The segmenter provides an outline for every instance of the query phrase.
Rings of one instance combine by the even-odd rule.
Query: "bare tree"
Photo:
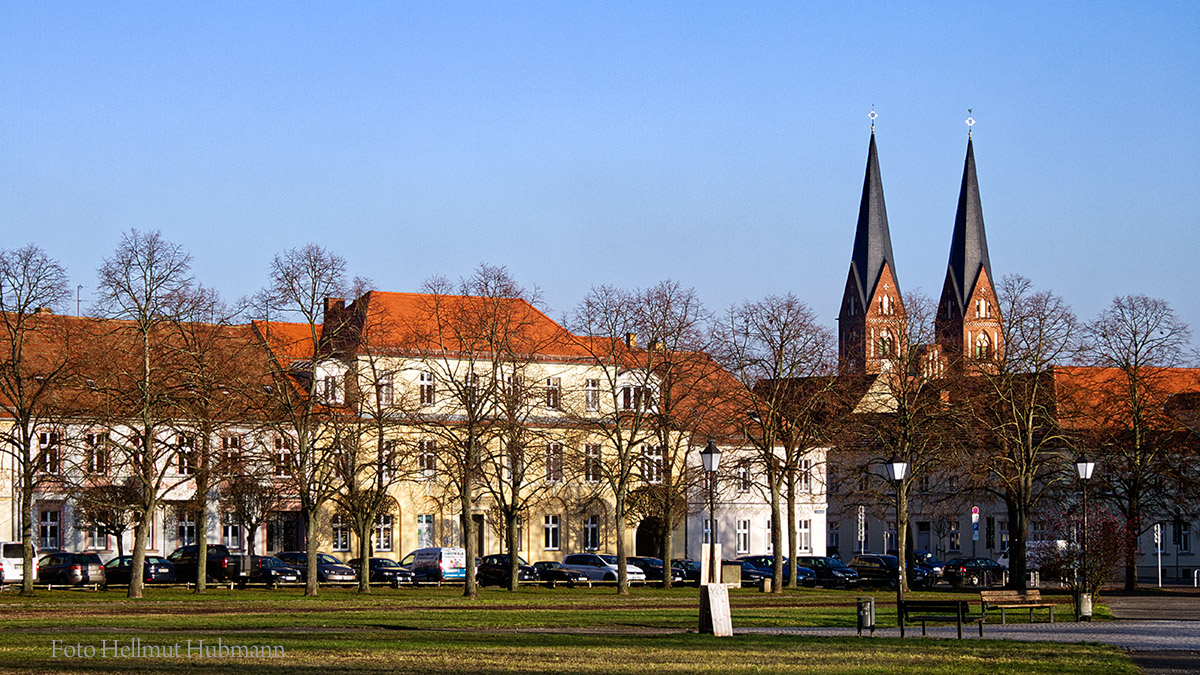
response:
[[[33,595],[34,526],[32,512],[32,498],[45,474],[37,469],[46,465],[44,451],[37,443],[38,428],[53,420],[57,407],[54,400],[70,374],[71,357],[68,324],[41,312],[62,302],[68,294],[66,273],[62,267],[33,244],[19,249],[0,251],[0,321],[4,322],[0,338],[0,410],[13,421],[0,432],[0,452],[11,456],[19,501],[20,526],[24,563],[21,595]]]
[[[124,555],[124,537],[132,525],[142,499],[136,483],[132,480],[118,483],[103,483],[82,486],[73,491],[71,496],[74,507],[74,519],[77,527],[91,529],[98,534],[115,537],[119,558]]]
[[[255,555],[255,542],[257,532],[271,513],[283,507],[286,501],[286,490],[291,486],[285,481],[281,481],[275,476],[270,459],[257,454],[254,461],[247,462],[248,471],[238,473],[227,477],[221,484],[220,493],[222,500],[234,522],[241,528],[246,537],[248,555]]]
[[[318,595],[317,561],[316,554],[319,540],[320,509],[335,495],[340,486],[336,464],[342,451],[336,439],[327,433],[330,418],[345,414],[345,367],[328,347],[333,344],[347,318],[342,298],[346,289],[346,260],[313,243],[277,254],[271,261],[268,286],[259,294],[260,308],[264,321],[258,324],[259,334],[271,356],[269,367],[272,383],[264,415],[285,443],[295,444],[284,459],[296,490],[303,522],[307,563],[305,597]],[[293,319],[292,323],[280,324],[279,319]]]
[[[792,295],[768,297],[761,301],[744,303],[730,309],[721,328],[721,358],[726,368],[738,379],[738,385],[727,389],[729,422],[753,450],[752,465],[762,472],[771,509],[771,538],[774,551],[783,552],[783,522],[787,522],[791,562],[796,561],[796,503],[795,480],[811,450],[822,444],[832,426],[829,419],[830,403],[835,394],[833,334],[819,323],[811,309]],[[783,555],[775,555],[773,567],[774,591],[781,594],[784,580]],[[793,563],[788,574],[794,585],[797,576]],[[786,488],[787,517],[781,517]],[[809,459],[808,470],[818,469]]]
[[[1147,514],[1173,514],[1179,496],[1190,487],[1181,472],[1184,428],[1163,409],[1169,395],[1196,387],[1200,382],[1194,373],[1176,370],[1184,364],[1192,332],[1165,301],[1144,296],[1115,297],[1110,307],[1085,327],[1081,358],[1084,363],[1102,369],[1080,380],[1097,418],[1085,442],[1101,451],[1096,476],[1103,487],[1099,490],[1125,520],[1125,587],[1129,590],[1137,589],[1137,539],[1154,521]]]
[[[173,414],[172,398],[178,394],[177,362],[167,344],[170,323],[176,321],[174,299],[191,291],[190,257],[182,248],[165,240],[158,232],[144,233],[131,229],[99,270],[98,314],[115,321],[104,324],[108,331],[95,346],[100,353],[92,354],[96,374],[88,379],[97,384],[93,422],[108,429],[108,440],[125,457],[120,470],[132,478],[141,498],[135,530],[129,598],[142,597],[147,538],[155,515],[162,504],[165,489],[171,487],[168,474],[180,448],[163,439],[172,430]]]
[[[1076,318],[1061,297],[1045,291],[1034,292],[1032,282],[1021,276],[1005,276],[996,294],[1002,317],[1002,347],[966,358],[966,377],[959,381],[969,419],[967,426],[974,441],[971,468],[977,486],[1003,500],[1008,512],[1009,533],[1010,585],[1022,591],[1026,585],[1026,546],[1030,517],[1046,494],[1061,477],[1065,451],[1073,445],[1071,437],[1063,432],[1060,422],[1068,403],[1058,397],[1052,369],[1071,357],[1077,330]]]

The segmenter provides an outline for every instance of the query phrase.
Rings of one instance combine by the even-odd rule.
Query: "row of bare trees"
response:
[[[13,423],[4,430],[3,451],[13,458],[27,563],[24,592],[32,592],[33,494],[66,489],[64,475],[78,475],[77,508],[99,531],[134,529],[131,597],[140,596],[147,538],[154,515],[185,485],[196,507],[202,592],[207,499],[220,492],[250,535],[288,494],[301,511],[306,550],[316,551],[323,528],[319,518],[332,504],[349,516],[364,560],[370,557],[371,531],[400,483],[435,475],[441,498],[454,503],[470,570],[477,555],[474,513],[485,501],[501,519],[515,588],[518,523],[548,498],[559,498],[564,474],[585,475],[611,498],[617,557],[626,557],[626,526],[651,516],[661,523],[661,549],[669,558],[675,529],[702,486],[687,457],[709,437],[742,449],[772,510],[772,550],[783,551],[784,529],[795,568],[798,484],[824,472],[814,448],[835,448],[837,491],[897,504],[898,547],[904,556],[910,494],[918,482],[955,476],[954,490],[991,493],[1008,507],[1014,579],[1021,580],[1029,518],[1064,479],[1064,464],[1085,447],[1100,460],[1098,496],[1111,502],[1131,526],[1126,565],[1136,571],[1136,535],[1197,487],[1180,454],[1193,452],[1194,438],[1163,410],[1165,398],[1181,386],[1191,333],[1164,302],[1141,297],[1118,298],[1095,322],[1080,324],[1062,299],[1013,276],[999,287],[1004,345],[980,360],[938,367],[931,359],[934,308],[926,298],[907,297],[888,368],[877,377],[837,375],[835,338],[795,296],[771,297],[712,315],[691,290],[669,281],[637,291],[598,286],[568,315],[567,329],[546,330],[539,291],[520,286],[503,268],[480,266],[469,278],[430,280],[412,317],[375,315],[365,279],[348,280],[345,260],[313,244],[274,257],[264,291],[232,307],[193,279],[188,254],[156,233],[128,232],[99,270],[98,301],[89,321],[46,312],[69,297],[66,271],[34,245],[0,254],[0,315],[4,323],[0,402]],[[594,368],[575,410],[548,397],[567,397],[561,378],[546,370],[545,353]],[[442,407],[429,408],[424,389],[394,386],[398,358],[433,376]],[[892,458],[906,461],[910,471],[897,485],[861,479]],[[46,471],[69,442],[79,447],[80,472]],[[309,555],[306,594],[317,594],[316,557]],[[80,429],[80,438],[39,439],[49,429]],[[1065,379],[1059,369],[1072,363],[1095,367]],[[264,476],[247,470],[251,454],[266,459]],[[591,439],[603,445],[603,455],[574,451]],[[95,481],[98,462],[123,481]],[[424,442],[436,443],[436,465],[427,463]],[[775,589],[786,574],[777,555]],[[395,429],[419,429],[422,442]],[[622,566],[617,592],[629,589]],[[325,391],[329,378],[348,386]],[[469,574],[465,594],[477,593]]]

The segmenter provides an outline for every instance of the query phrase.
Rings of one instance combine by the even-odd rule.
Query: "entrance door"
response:
[[[663,524],[660,519],[653,517],[642,520],[637,529],[635,539],[635,556],[663,558],[661,549],[662,539],[661,541]]]

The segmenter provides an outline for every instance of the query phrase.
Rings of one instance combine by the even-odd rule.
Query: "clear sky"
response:
[[[1193,270],[1200,243],[1196,116],[1200,111],[1200,2],[678,2],[80,3],[0,1],[0,7],[0,245],[39,244],[66,265],[87,306],[101,261],[128,228],[158,229],[194,254],[196,276],[232,299],[262,287],[272,254],[312,240],[346,256],[354,274],[371,278],[383,290],[414,291],[431,275],[463,276],[481,262],[507,266],[521,283],[540,286],[556,319],[574,306],[592,285],[644,286],[669,277],[695,288],[712,309],[793,291],[833,325],[847,273],[874,104],[885,192],[901,288],[937,296],[943,283],[966,142],[966,110],[973,107],[976,158],[994,273],[1020,273],[1065,296],[1082,318],[1091,318],[1120,293],[1166,298],[1200,334],[1200,295]]]

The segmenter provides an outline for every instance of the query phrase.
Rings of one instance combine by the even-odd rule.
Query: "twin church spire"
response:
[[[907,328],[891,242],[873,124],[851,262],[838,320],[840,368],[843,373],[878,373],[886,369],[899,349],[907,349]],[[926,351],[943,366],[957,367],[965,356],[984,361],[994,357],[1001,345],[1000,318],[995,299],[972,142],[969,136],[957,212],[955,218],[946,277],[935,321],[936,349]]]

